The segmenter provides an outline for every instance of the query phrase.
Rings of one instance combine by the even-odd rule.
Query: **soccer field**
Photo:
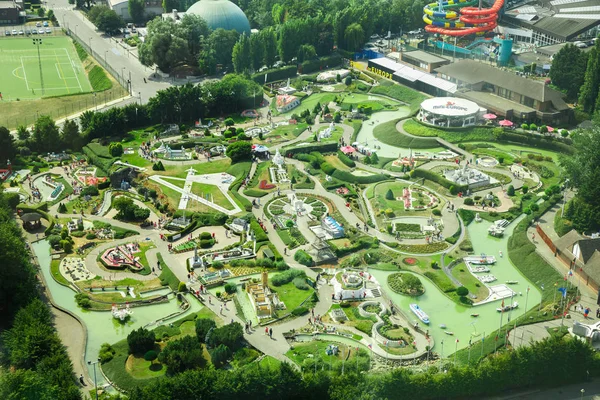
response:
[[[34,99],[51,96],[91,92],[92,89],[82,64],[78,57],[70,38],[64,37],[42,37],[42,43],[39,48],[40,56],[38,60],[38,51],[31,38],[8,38],[0,40],[0,74],[3,78],[0,82],[0,92],[4,101]],[[44,91],[42,91],[42,81],[40,76],[39,59],[41,59],[41,69],[44,85]]]

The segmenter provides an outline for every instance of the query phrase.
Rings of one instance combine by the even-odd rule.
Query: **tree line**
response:
[[[192,123],[200,118],[222,115],[226,113],[236,113],[260,103],[262,99],[262,88],[257,83],[240,75],[230,74],[221,80],[196,85],[188,84],[181,86],[173,86],[160,91],[144,105],[132,104],[121,107],[114,107],[104,111],[86,111],[79,117],[79,124],[72,120],[67,120],[60,129],[51,117],[43,115],[38,118],[31,130],[24,126],[17,127],[17,141],[6,127],[0,127],[0,163],[5,165],[8,159],[14,164],[21,157],[28,157],[34,153],[42,154],[70,149],[76,152],[92,140],[120,136],[133,129],[154,124],[178,123]]]
[[[4,370],[0,376],[0,396],[9,399],[41,399],[46,400],[57,399],[74,400],[82,398],[75,382],[73,367],[66,351],[53,325],[53,318],[48,305],[41,300],[35,269],[30,261],[26,243],[16,222],[13,218],[14,205],[9,205],[6,195],[0,191],[0,252],[2,259],[0,266],[0,323],[3,330],[0,336],[1,345],[0,362]]]
[[[208,369],[194,369],[155,381],[143,388],[135,388],[130,394],[130,400],[163,399],[183,400],[191,398],[214,399],[233,399],[242,397],[246,399],[328,399],[335,400],[358,399],[447,399],[496,394],[512,389],[541,387],[545,388],[584,380],[587,376],[594,377],[598,372],[599,360],[589,345],[576,339],[552,337],[522,348],[491,355],[476,365],[456,367],[447,362],[442,368],[432,366],[422,373],[403,368],[397,368],[390,372],[364,374],[358,373],[348,364],[344,376],[337,371],[331,373],[326,368],[317,368],[316,374],[311,367],[302,373],[285,363],[275,367],[264,366],[256,362],[244,368],[231,371]]]

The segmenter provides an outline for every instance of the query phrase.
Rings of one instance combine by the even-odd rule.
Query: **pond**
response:
[[[428,278],[420,277],[426,292],[417,298],[401,295],[392,291],[387,284],[387,276],[395,271],[382,271],[372,269],[368,271],[378,280],[386,294],[403,312],[413,323],[418,322],[422,328],[424,323],[420,322],[409,308],[409,304],[417,303],[424,312],[428,314],[431,322],[425,329],[429,329],[435,340],[435,350],[441,354],[441,341],[445,341],[444,355],[448,355],[454,352],[456,338],[459,340],[458,349],[466,347],[470,340],[479,340],[487,334],[499,328],[501,314],[495,310],[501,305],[501,300],[495,301],[475,307],[468,307],[458,304],[451,300],[443,293]],[[516,280],[520,283],[510,286],[517,294],[513,301],[519,302],[519,306],[515,311],[504,313],[502,325],[524,314],[527,297],[527,309],[538,307],[541,299],[541,293],[537,285],[526,280],[508,259],[507,242],[520,218],[506,229],[504,238],[493,238],[486,233],[490,223],[486,222],[477,223],[473,222],[467,228],[476,254],[484,253],[495,256],[497,261],[491,268],[491,273],[499,279],[494,283],[502,283],[507,280]],[[446,324],[446,331],[454,332],[453,336],[447,335],[439,325]],[[526,297],[528,285],[532,289]],[[504,257],[498,256],[501,250]],[[509,303],[511,299],[506,299],[505,304]],[[472,318],[471,314],[480,314]]]
[[[126,323],[122,323],[113,318],[109,311],[85,311],[78,307],[74,299],[75,292],[70,288],[60,285],[52,278],[50,270],[50,247],[47,241],[39,241],[31,245],[32,249],[38,258],[40,269],[45,279],[47,288],[51,292],[54,302],[58,305],[77,315],[87,328],[87,339],[85,353],[85,360],[96,360],[101,344],[106,343],[112,344],[125,338],[133,330],[167,316],[179,310],[176,300],[172,300],[167,303],[156,304],[150,306],[136,307],[132,309],[133,313],[131,317]],[[189,296],[187,298],[191,306],[185,313],[175,317],[178,319],[190,313],[199,311],[203,307],[198,301]],[[98,374],[98,385],[105,383],[102,374]],[[93,377],[93,368],[89,366],[89,375]]]

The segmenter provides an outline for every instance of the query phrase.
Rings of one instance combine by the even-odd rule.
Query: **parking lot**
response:
[[[0,27],[0,37],[19,36],[44,35],[48,35],[53,34],[57,31],[61,31],[61,28],[57,27],[50,26],[47,21],[42,22],[30,23],[25,25],[13,26],[6,26]]]

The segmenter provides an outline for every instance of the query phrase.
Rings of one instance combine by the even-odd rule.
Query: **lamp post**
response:
[[[97,380],[96,373],[96,363],[97,365],[100,361],[99,357],[96,361],[87,361],[88,365],[93,365],[94,373],[94,380],[95,392],[95,396],[96,400],[98,400]]]
[[[40,51],[40,47],[42,44],[42,39],[40,38],[33,38],[32,41],[33,41],[33,45],[37,47],[39,69],[41,86],[42,90],[42,95],[46,94],[45,93],[44,83],[43,76],[42,68]]]
[[[89,37],[89,42],[90,52],[92,50],[92,46],[91,43],[92,37]]]
[[[104,56],[105,66],[106,68],[107,62],[107,56],[108,50],[106,50]]]
[[[581,389],[580,393],[581,391],[581,398],[582,400],[585,393],[585,389]]]

